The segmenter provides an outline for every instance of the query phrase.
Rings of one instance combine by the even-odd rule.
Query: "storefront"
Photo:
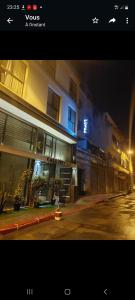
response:
[[[29,190],[30,178],[32,183],[35,179],[39,178],[49,183],[51,179],[56,179],[61,178],[61,170],[66,167],[70,170],[70,177],[67,181],[69,183],[63,183],[66,187],[66,185],[70,186],[72,181],[72,168],[74,165],[72,162],[72,144],[62,140],[55,136],[48,132],[28,122],[21,119],[17,116],[7,112],[3,110],[4,111],[0,111],[0,180],[0,191],[4,190],[8,192],[12,199],[16,189],[19,179],[26,170],[32,170],[32,175],[27,178],[24,183],[24,194],[25,204],[28,204],[29,200]],[[49,198],[49,190],[45,192],[41,190],[41,197],[46,197],[47,201],[51,200],[51,195]],[[8,206],[12,206],[12,201],[8,201]]]
[[[90,152],[91,170],[91,193],[106,193],[107,185],[107,167],[106,158],[105,154],[103,150],[91,144],[90,148]]]
[[[7,208],[11,208],[13,206],[13,202],[14,198],[13,196],[17,187],[19,178],[20,178],[25,170],[27,170],[29,162],[29,159],[11,154],[2,152],[0,152],[0,193],[4,192],[3,191],[7,193],[6,206]],[[24,187],[24,198],[25,196],[25,185]]]
[[[76,155],[77,165],[78,169],[77,167],[78,189],[78,193],[79,195],[83,195],[89,193],[90,191],[90,159],[89,152],[78,148],[77,151]]]

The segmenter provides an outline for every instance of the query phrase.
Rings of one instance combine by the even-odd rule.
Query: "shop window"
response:
[[[76,112],[70,107],[68,107],[68,128],[74,132],[75,132],[76,128]]]
[[[56,144],[56,139],[51,136],[47,134],[46,133],[45,148],[44,152],[45,156],[55,158]]]
[[[24,62],[20,60],[1,60],[0,63],[0,82],[15,93],[19,95],[19,96],[23,96],[23,92],[25,79],[26,71],[26,66]]]
[[[69,87],[69,92],[71,97],[75,100],[77,99],[77,86],[75,82],[74,82],[72,78],[70,78]]]
[[[14,155],[13,155],[6,153],[1,153],[0,160],[0,195],[3,191],[3,190],[9,194],[7,194],[6,203],[6,208],[11,208],[13,207],[14,199],[13,195],[14,195],[16,189],[21,176],[22,176],[23,172],[27,170],[28,162],[28,158],[21,157]],[[22,184],[22,188],[26,188],[23,186]],[[25,194],[25,189],[24,192]]]
[[[44,131],[43,130],[39,130],[38,128],[37,141],[37,153],[43,154],[44,142]]]
[[[55,93],[52,89],[48,88],[48,93],[47,108],[47,114],[57,121],[59,121],[59,117],[60,103],[60,96]]]
[[[46,137],[46,145],[50,147],[52,147],[52,138],[53,140],[52,136],[48,135]]]

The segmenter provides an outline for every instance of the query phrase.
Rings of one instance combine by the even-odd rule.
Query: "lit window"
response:
[[[48,89],[48,93],[47,108],[47,114],[57,121],[59,121],[59,117],[60,101],[60,96],[55,93],[54,91],[49,88]]]
[[[24,85],[26,72],[26,66],[24,62],[19,60],[1,60],[0,63],[0,82],[15,93],[19,95],[20,96],[24,95],[23,94]]]
[[[70,107],[68,107],[68,128],[74,132],[75,132],[76,124],[76,112]]]
[[[45,146],[45,155],[49,157],[52,157],[52,155],[54,151],[53,147],[54,148],[55,147],[55,143],[53,143],[53,139],[51,135],[50,137],[47,133],[46,137]]]

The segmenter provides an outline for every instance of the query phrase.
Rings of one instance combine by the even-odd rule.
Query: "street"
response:
[[[0,239],[9,240],[51,240],[115,240],[130,240],[135,239],[135,193],[122,197],[117,198],[95,205],[95,207],[85,209],[81,211],[68,216],[63,216],[63,219],[60,221],[53,220],[18,231],[7,235]]]

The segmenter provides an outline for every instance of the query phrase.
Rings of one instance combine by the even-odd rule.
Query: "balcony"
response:
[[[106,155],[103,150],[93,145],[90,145],[90,151],[93,156],[94,154],[94,156],[99,158],[103,160],[106,160]]]
[[[8,89],[21,97],[23,97],[24,82],[26,67],[24,66],[23,74],[20,75],[22,76],[17,76],[15,70],[14,72],[7,68],[7,66],[3,64],[0,64],[0,83],[6,87]],[[21,61],[20,64],[22,64],[24,65]]]

